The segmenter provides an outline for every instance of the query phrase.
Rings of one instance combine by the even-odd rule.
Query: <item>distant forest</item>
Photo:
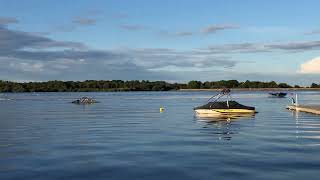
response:
[[[105,91],[166,91],[184,89],[209,89],[232,88],[301,88],[297,85],[293,86],[293,87],[285,83],[277,83],[273,81],[269,82],[250,81],[240,82],[236,80],[228,80],[214,81],[210,82],[208,81],[204,82],[198,81],[191,81],[186,84],[182,83],[170,83],[163,81],[142,81],[134,80],[130,81],[114,80],[107,81],[101,80],[88,80],[84,81],[59,81],[37,82],[20,82],[0,81],[0,92],[74,92]],[[320,84],[311,83],[310,88],[320,88]]]

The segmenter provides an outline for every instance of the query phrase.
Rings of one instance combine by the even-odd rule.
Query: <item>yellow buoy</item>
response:
[[[165,110],[164,107],[161,106],[160,108],[160,112],[163,112]]]

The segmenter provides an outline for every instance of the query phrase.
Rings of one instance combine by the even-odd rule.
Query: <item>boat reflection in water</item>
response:
[[[195,118],[197,122],[204,123],[203,129],[209,129],[210,127],[210,133],[213,134],[219,138],[219,140],[231,140],[233,135],[238,134],[239,131],[242,125],[240,121],[252,120],[255,118],[255,114],[237,114],[231,113],[233,114],[218,114],[215,116],[209,115],[211,116],[202,116],[196,115]]]

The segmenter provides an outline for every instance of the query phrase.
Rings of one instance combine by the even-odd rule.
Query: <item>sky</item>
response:
[[[0,79],[14,81],[81,80],[164,80],[170,82],[186,82],[191,80],[212,81],[234,79],[241,81],[250,80],[286,82],[293,85],[309,85],[313,82],[320,83],[320,15],[318,11],[320,1],[315,0],[301,1],[297,0],[267,1],[245,0],[241,1],[225,0],[118,0],[80,0],[74,1],[50,0],[0,0]]]

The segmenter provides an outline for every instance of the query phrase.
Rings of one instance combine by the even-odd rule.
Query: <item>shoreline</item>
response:
[[[231,91],[320,91],[320,88],[230,88]],[[189,92],[204,91],[213,91],[215,92],[223,90],[221,89],[180,89],[176,91],[182,91],[186,92],[191,91]]]
[[[22,92],[0,92],[1,93],[55,93],[59,92],[64,93],[69,93],[76,92],[74,93],[102,92],[219,92],[223,90],[224,89],[184,89],[172,90],[164,91],[166,90],[159,91],[145,90],[129,90],[113,89],[109,89],[111,90],[94,91],[96,90],[90,91],[40,91],[26,92],[28,91]],[[298,91],[320,91],[320,88],[230,88],[231,91],[239,92],[250,91],[273,92]]]
[[[273,92],[278,91],[316,91],[320,90],[320,84],[312,83],[310,87],[308,86],[301,87],[297,85],[291,86],[285,83],[277,83],[274,81],[269,82],[251,81],[240,82],[236,80],[224,80],[208,82],[195,81],[191,81],[187,83],[169,83],[165,81],[131,80],[124,81],[122,80],[96,80],[74,81],[58,81],[58,80],[42,82],[27,82],[23,83],[6,81],[0,80],[0,93],[9,92],[117,92],[122,91],[126,92],[137,91],[220,91],[226,87],[233,87],[231,91],[269,91]]]

